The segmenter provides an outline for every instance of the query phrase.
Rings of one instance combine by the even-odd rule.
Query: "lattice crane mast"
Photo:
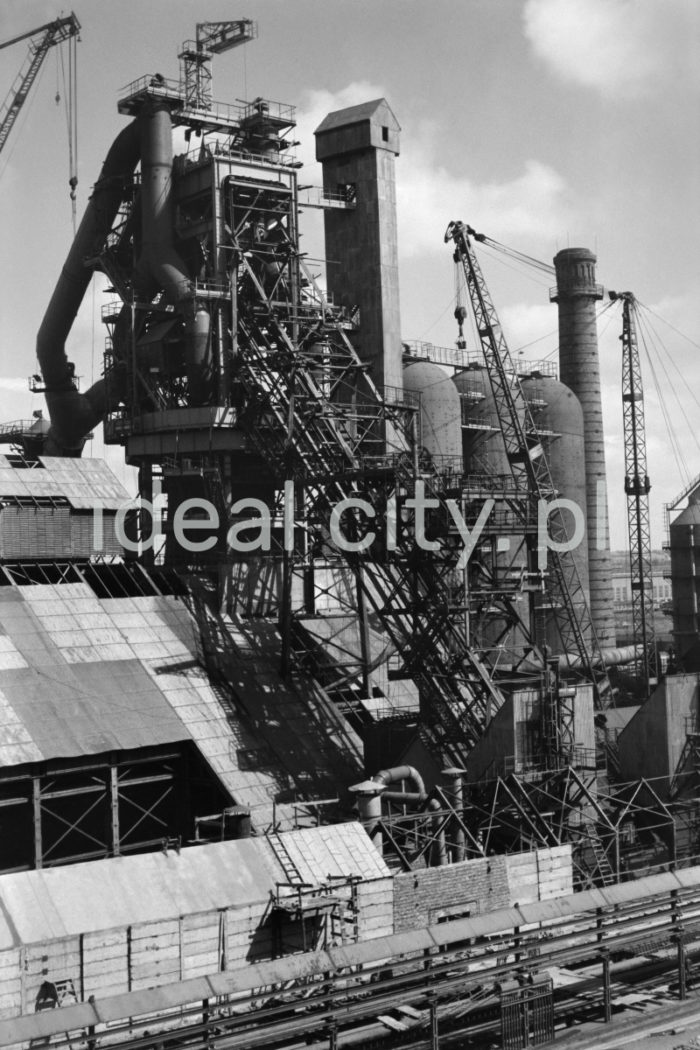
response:
[[[516,375],[508,347],[471,242],[486,240],[465,222],[457,221],[448,224],[444,242],[455,242],[454,262],[463,269],[508,458],[515,481],[523,491],[519,510],[525,522],[531,517],[533,501],[540,506],[558,496],[535,422]],[[564,652],[575,656],[580,667],[595,685],[599,704],[605,703],[610,689],[581,581],[573,558],[561,555],[560,550],[568,546],[569,537],[564,519],[558,511],[549,516],[550,535],[554,544],[549,561],[552,572],[553,611]]]
[[[2,151],[32,86],[36,79],[46,56],[51,48],[67,40],[76,39],[79,35],[81,26],[73,12],[69,16],[63,17],[22,34],[0,44],[0,50],[31,37],[27,56],[24,63],[10,89],[0,111],[0,151]]]
[[[648,697],[657,674],[657,663],[653,611],[653,579],[649,504],[648,495],[651,486],[647,469],[645,418],[642,376],[637,340],[636,303],[634,295],[629,291],[620,293],[609,291],[610,301],[622,301],[623,321],[621,340],[622,346],[622,393],[625,465],[625,490],[627,505],[632,605],[633,639],[642,655],[639,661]]]
[[[186,104],[194,108],[209,110],[212,105],[212,77],[210,65],[213,54],[222,53],[256,38],[257,34],[257,23],[247,19],[230,21],[198,23],[196,27],[196,40],[185,42],[179,55],[182,65]]]

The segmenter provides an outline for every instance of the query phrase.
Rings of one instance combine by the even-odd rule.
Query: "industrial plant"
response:
[[[636,296],[597,284],[595,253],[567,246],[544,264],[558,321],[558,358],[535,361],[511,354],[479,260],[484,247],[509,253],[451,200],[437,238],[456,277],[455,343],[448,348],[406,338],[400,316],[395,171],[403,131],[385,97],[329,113],[314,130],[323,186],[304,185],[295,152],[295,106],[264,98],[218,103],[211,84],[213,59],[256,39],[254,21],[201,22],[179,53],[179,76],[148,73],[125,87],[117,102],[120,123],[36,330],[34,390],[45,393],[46,412],[0,426],[0,1047],[104,1048],[501,1047],[556,1046],[579,1021],[610,1022],[634,989],[686,1000],[700,962],[699,478],[668,508],[673,644],[657,638]],[[631,625],[624,642],[616,631],[597,323],[603,301],[620,310]],[[83,390],[70,356],[73,324],[95,273],[105,275],[103,375]],[[74,47],[80,25],[72,14],[6,43],[29,42],[29,55],[0,114],[0,150],[49,50],[63,41]],[[136,496],[83,448],[97,428],[139,473]],[[301,225],[309,209],[322,209],[327,261],[320,279],[300,248]]]

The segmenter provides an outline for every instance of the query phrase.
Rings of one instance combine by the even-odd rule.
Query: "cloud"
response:
[[[314,131],[328,113],[376,99],[385,97],[386,91],[382,85],[365,80],[352,82],[337,92],[332,92],[325,89],[311,89],[304,92],[296,113],[297,125],[294,137],[299,139],[301,144],[298,150],[299,159],[306,165],[315,163],[315,146]]]
[[[700,14],[696,0],[668,0],[664,3],[641,3],[637,0],[527,0],[523,9],[524,31],[536,55],[563,80],[596,90],[605,97],[628,99],[647,95],[658,90],[660,80],[667,84],[680,81],[699,87],[696,42],[700,20]]]
[[[556,308],[548,304],[515,303],[502,307],[499,314],[505,336],[513,357],[531,361],[540,361],[546,359],[552,362],[557,361],[558,335],[558,324]]]
[[[576,221],[575,209],[565,181],[555,169],[533,158],[526,161],[521,170],[510,179],[479,183],[461,174],[454,174],[436,162],[445,130],[433,121],[419,120],[411,123],[410,134],[404,135],[401,145],[401,157],[396,170],[399,251],[402,259],[421,256],[427,251],[444,251],[442,236],[449,219],[461,219],[472,223],[497,238],[499,230],[507,230],[509,238],[527,237],[529,244],[549,243]],[[297,137],[301,140],[300,159],[307,165],[314,164],[313,130],[329,112],[385,96],[383,85],[366,81],[356,81],[335,93],[324,90],[308,91],[297,113]],[[320,182],[320,173],[313,181]]]
[[[0,377],[0,390],[4,391],[25,393],[28,389],[26,376],[22,378],[14,377]]]
[[[456,175],[439,166],[434,166],[434,158],[440,152],[433,147],[431,134],[424,131],[412,139],[405,149],[397,184],[397,200],[400,242],[403,256],[418,255],[437,246],[449,219],[461,219],[499,240],[499,231],[508,231],[509,244],[526,237],[530,246],[548,243],[570,224],[574,207],[564,180],[554,169],[534,159],[527,160],[519,174],[508,180],[479,183],[462,175]]]

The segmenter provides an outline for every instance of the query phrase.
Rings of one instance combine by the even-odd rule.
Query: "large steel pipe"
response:
[[[168,302],[180,309],[185,321],[185,359],[188,377],[190,401],[195,404],[205,399],[211,388],[211,324],[209,312],[200,304],[196,304],[186,264],[175,248],[173,229],[172,182],[173,155],[172,144],[172,123],[169,110],[165,104],[155,104],[141,114],[142,228],[142,241],[136,276],[137,287],[142,298],[149,300],[162,289]]]
[[[91,279],[93,270],[86,262],[101,250],[123,199],[125,180],[131,177],[139,159],[138,121],[133,121],[120,132],[109,151],[37,334],[36,353],[46,388],[46,399],[51,425],[44,444],[44,452],[49,455],[80,455],[86,434],[102,420],[107,409],[104,380],[100,380],[83,394],[75,388],[74,367],[65,354],[65,344]]]

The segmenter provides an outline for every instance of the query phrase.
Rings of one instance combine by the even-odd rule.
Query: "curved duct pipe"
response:
[[[191,281],[184,262],[174,246],[172,204],[172,174],[173,162],[171,114],[166,104],[156,103],[141,114],[142,228],[142,246],[136,270],[136,279],[139,292],[149,300],[163,288],[167,302],[182,309],[185,320],[185,356],[191,403],[203,403],[211,388],[211,321],[209,311],[193,301]]]
[[[139,159],[138,120],[134,120],[119,133],[108,153],[37,334],[36,351],[40,369],[46,388],[46,401],[51,425],[44,441],[43,452],[48,455],[80,455],[86,435],[103,420],[108,407],[104,380],[99,380],[83,394],[76,390],[73,377],[75,369],[65,354],[65,344],[92,276],[92,268],[84,263],[101,249],[123,199],[124,180],[132,175]]]
[[[627,664],[643,657],[642,646],[630,645],[629,646],[603,649],[592,661],[594,666],[615,666]],[[564,671],[568,668],[575,669],[582,668],[581,658],[576,654],[561,653],[559,657],[559,669]]]
[[[380,817],[381,813],[381,801],[382,797],[401,802],[418,804],[427,800],[427,794],[422,776],[415,768],[409,765],[403,765],[382,770],[372,776],[371,781],[385,787],[390,784],[405,780],[411,780],[416,788],[416,792],[392,792],[382,791],[376,797]],[[447,864],[448,859],[444,827],[440,826],[441,822],[439,816],[433,816],[433,826],[436,831],[436,847],[433,857],[438,867]],[[428,810],[440,812],[442,808],[436,799],[429,799],[428,804]]]
[[[413,781],[417,793],[424,798],[427,796],[423,779],[419,772],[413,767],[409,765],[403,765],[381,770],[372,776],[371,780],[377,782],[386,786],[391,783],[395,783],[399,781],[408,780]]]

